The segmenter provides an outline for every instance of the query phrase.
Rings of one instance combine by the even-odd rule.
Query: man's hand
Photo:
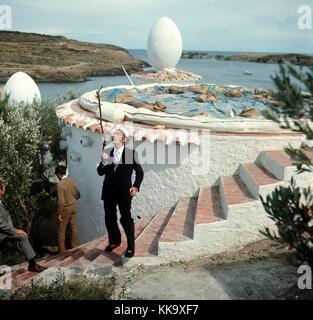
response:
[[[107,153],[105,152],[104,151],[101,155],[101,160],[103,161],[107,161],[108,159],[109,158]]]
[[[20,236],[24,236],[28,234],[24,231],[20,229],[16,229],[16,235]]]
[[[62,222],[63,221],[62,216],[61,214],[58,214],[58,221]]]
[[[133,186],[133,187],[130,188],[130,195],[133,197],[137,194],[138,190],[137,188]]]

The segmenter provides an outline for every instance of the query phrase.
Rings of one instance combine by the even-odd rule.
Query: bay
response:
[[[278,70],[278,64],[270,64],[235,61],[221,61],[212,59],[208,60],[200,59],[181,59],[177,67],[179,69],[192,72],[202,76],[201,83],[212,83],[230,85],[234,85],[249,86],[263,88],[273,88],[273,83],[271,78]],[[130,84],[126,76],[102,76],[100,77],[90,77],[89,81],[76,83],[38,83],[43,99],[53,99],[65,97],[70,90],[78,96],[86,92],[100,88],[101,86],[106,87],[119,85]],[[129,53],[133,56],[148,62],[146,50],[138,49],[128,49]],[[208,51],[209,55],[232,55],[240,52]],[[253,75],[244,75],[244,71],[250,71]],[[138,84],[138,80],[133,78],[133,82]]]

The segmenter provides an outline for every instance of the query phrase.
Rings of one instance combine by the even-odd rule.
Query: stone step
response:
[[[223,212],[218,187],[200,187],[199,194],[197,204],[195,220],[195,225],[206,224],[216,222],[223,220]]]
[[[27,284],[31,284],[33,278],[37,276],[38,274],[33,272],[27,271],[15,277],[13,281],[13,288],[16,289],[22,286],[23,285]]]
[[[127,241],[124,233],[121,229],[121,246],[113,251],[111,252],[106,252],[103,250],[93,261],[89,263],[88,268],[105,268],[109,270],[111,270],[114,264],[115,265],[121,265],[122,263],[122,257],[127,247]],[[106,240],[104,248],[109,244]]]
[[[253,163],[248,163],[240,165],[239,170],[239,176],[255,199],[258,199],[260,195],[263,196],[267,194],[272,191],[276,187],[280,180],[276,179],[273,175],[260,165]]]
[[[171,208],[169,209],[161,209],[154,217],[145,229],[139,236],[136,240],[136,251],[135,256],[138,257],[153,256],[157,256],[158,252],[158,242],[175,208]]]
[[[105,247],[108,243],[107,240],[107,236],[104,236],[81,245],[76,248],[66,251],[65,253],[38,260],[40,264],[46,267],[81,267],[83,268],[93,264],[101,267],[109,265],[110,268],[120,260],[122,255],[126,249],[126,240],[124,237],[122,227],[120,227],[122,232],[123,246],[114,251],[114,253],[105,253],[106,257],[102,255]],[[32,279],[37,276],[37,274],[28,272],[26,263],[16,267],[21,271],[15,273],[14,280],[16,284],[15,289],[26,283],[31,283]],[[138,221],[135,225],[135,235],[138,236],[145,228],[150,221],[152,217],[147,217]],[[21,272],[22,267],[25,269]]]
[[[220,194],[222,207],[223,209],[224,217],[227,217],[229,206],[237,205],[251,202],[256,201],[251,194],[243,182],[237,174],[233,176],[225,176],[220,178],[219,192]]]
[[[95,243],[100,239],[95,239],[93,240],[85,243],[73,249],[71,249],[67,251],[64,253],[50,256],[46,258],[43,258],[39,260],[39,263],[46,267],[50,267],[53,266],[54,261],[55,262],[57,263],[61,261],[62,261],[71,255],[81,251],[82,250],[83,250],[91,244],[94,243]],[[105,237],[102,238],[105,239]]]
[[[74,267],[81,268],[86,267],[96,259],[99,255],[103,253],[105,248],[107,245],[107,241],[103,240],[104,241],[99,242],[99,244],[94,247],[90,248],[85,254],[71,264],[70,267]]]
[[[93,268],[101,268],[101,272],[106,274],[111,270],[113,266],[122,265],[123,254],[126,250],[127,246],[127,242],[122,226],[119,226],[121,231],[121,237],[122,245],[118,248],[112,252],[108,253],[103,251],[108,244],[107,240],[105,243],[102,252],[95,257],[88,265],[88,268],[92,269]],[[139,220],[135,225],[135,238],[137,239],[145,229],[149,224],[154,217],[149,216]],[[137,245],[137,240],[136,241],[136,247]]]
[[[24,261],[26,262],[20,263],[22,264],[15,265],[11,267],[12,273],[16,272],[20,273],[23,271],[21,270],[27,271],[28,266],[28,262]]]
[[[195,212],[196,214],[197,198],[181,198],[178,203],[165,228],[160,238],[159,242],[176,242],[185,241],[193,239],[194,226]]]
[[[76,251],[64,259],[58,262],[54,261],[53,263],[49,263],[48,267],[71,267],[73,263],[79,259],[92,249],[96,247],[101,243],[106,242],[106,237],[102,237],[94,241],[89,242],[89,244],[83,248],[81,248]]]
[[[105,275],[109,274],[112,270],[113,266],[121,266],[122,264],[122,254],[125,250],[125,247],[123,250],[117,253],[116,250],[114,252],[108,253],[102,251],[91,263],[89,263],[86,269],[99,269],[101,270],[101,274]]]
[[[287,152],[280,150],[276,150],[278,151],[267,151],[261,152],[256,162],[260,164],[276,178],[280,180],[288,180],[295,172],[295,168],[292,163],[294,163],[286,153]]]
[[[65,253],[38,260],[39,264],[48,268],[55,266],[63,266],[63,264],[73,257],[77,257],[77,254],[93,246],[99,239],[94,240],[86,243],[76,248],[69,250]],[[13,273],[14,285],[15,290],[23,284],[30,284],[33,278],[39,274],[27,271],[28,263],[13,267],[16,269]],[[21,270],[24,269],[24,271]]]

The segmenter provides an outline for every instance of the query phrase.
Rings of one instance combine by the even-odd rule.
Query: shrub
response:
[[[105,278],[94,280],[80,279],[65,281],[65,277],[61,274],[49,285],[34,284],[30,287],[23,287],[12,294],[10,298],[12,300],[110,300],[114,291],[115,282],[114,278]]]
[[[261,198],[264,208],[277,227],[278,234],[271,232],[268,228],[262,233],[270,238],[279,242],[286,243],[292,248],[296,249],[298,254],[302,260],[308,262],[313,268],[313,201],[312,192],[309,187],[303,190],[296,186],[293,178],[289,187],[279,187],[269,195],[265,199]],[[308,140],[313,140],[313,130],[311,122],[313,119],[313,69],[300,70],[289,64],[280,65],[280,72],[273,79],[277,90],[276,97],[281,103],[277,106],[271,106],[263,113],[267,118],[271,119],[280,124],[281,128],[287,128],[304,134]],[[296,149],[288,145],[285,150],[289,156],[293,159],[299,173],[306,171],[312,171],[313,163],[305,154],[303,148]]]
[[[6,205],[11,214],[15,226],[30,231],[34,218],[38,215],[42,215],[49,212],[53,199],[50,193],[51,184],[49,180],[49,171],[57,162],[65,159],[66,154],[59,150],[60,132],[60,125],[54,111],[56,105],[51,102],[44,102],[40,104],[7,106],[1,101],[0,108],[0,176],[7,184],[7,192],[5,200]],[[52,159],[48,160],[51,153]]]

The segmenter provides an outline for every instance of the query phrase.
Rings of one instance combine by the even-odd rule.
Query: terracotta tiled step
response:
[[[46,259],[41,259],[38,264],[45,266],[45,267],[60,266],[64,266],[62,265],[70,260],[67,259],[73,259],[70,257],[77,257],[78,252],[82,252],[82,251],[87,249],[89,246],[93,246],[96,241],[100,241],[97,239],[90,242],[84,244],[74,249],[70,250],[63,254],[55,256],[52,256]],[[16,269],[18,270],[13,273],[13,278],[14,288],[16,289],[22,285],[24,284],[31,283],[32,279],[38,275],[37,273],[29,272],[27,271],[27,267],[25,267],[23,273],[20,273],[18,268]]]
[[[270,173],[264,168],[257,164],[253,163],[245,163],[244,166],[246,170],[254,181],[255,181],[257,185],[262,186],[262,185],[275,184],[281,181],[277,179]]]
[[[239,166],[239,174],[240,178],[245,185],[248,189],[251,194],[255,199],[259,199],[260,196],[264,197],[266,195],[282,181],[278,179],[267,170],[260,164],[252,163],[247,163]]]
[[[119,226],[121,231],[122,241],[122,246],[111,252],[107,254],[104,250],[108,243],[107,241],[104,241],[97,246],[96,248],[92,248],[86,252],[87,253],[69,266],[76,267],[80,266],[87,267],[103,267],[108,266],[118,265],[122,264],[122,257],[127,247],[127,241],[122,227]],[[135,236],[138,237],[143,231],[146,223],[152,219],[150,217],[146,219],[135,225]],[[137,247],[137,239],[136,241],[136,249]]]
[[[108,265],[111,269],[114,264],[114,266],[118,265],[122,265],[122,259],[127,247],[127,241],[125,236],[123,232],[122,233],[122,241],[122,245],[118,248],[111,252],[108,252],[102,251],[102,253],[95,258],[88,266],[89,267],[108,267]]]
[[[122,257],[127,247],[127,241],[125,235],[121,226],[120,225],[121,235],[121,242],[122,242],[120,247],[111,252],[106,252],[103,250],[93,261],[88,264],[88,267],[104,267],[110,265],[110,269],[114,265],[121,265],[122,263]],[[104,249],[108,244],[108,241],[105,241],[104,245]]]
[[[108,253],[104,252],[105,247],[108,245],[108,241],[105,241],[104,244],[99,244],[102,250],[98,255],[98,251],[93,250],[95,254],[97,252],[97,256],[87,265],[91,268],[94,267],[104,267],[110,265],[111,267],[114,265],[118,265],[122,264],[122,257],[126,250],[127,246],[127,241],[125,236],[124,231],[121,225],[119,226],[121,232],[122,240],[122,245],[118,248],[112,252]],[[145,230],[146,225],[150,223],[150,222],[153,217],[145,217],[139,220],[135,225],[135,239]],[[72,265],[75,266],[80,263],[79,260],[82,259],[84,260],[84,256]],[[92,253],[87,253],[88,255],[92,255]]]
[[[126,249],[126,241],[122,227],[120,226],[122,237],[123,246],[111,253],[104,253],[104,249],[108,243],[107,235],[83,244],[76,248],[69,250],[63,254],[52,256],[46,258],[40,259],[39,263],[44,266],[48,267],[85,267],[89,265],[104,267],[105,266],[111,267],[121,261],[121,257]],[[27,271],[27,264],[21,264],[21,265],[13,267],[15,271],[13,275],[15,289],[19,287],[23,284],[31,283],[32,279],[38,275]],[[151,217],[140,219],[135,225],[135,237],[139,236],[151,219]]]
[[[291,178],[291,176],[293,176],[295,172],[294,161],[290,159],[290,158],[285,151],[281,150],[276,150],[278,151],[267,151],[261,152],[260,156],[258,157],[257,162],[261,164],[261,165],[278,179],[281,180],[287,180]]]
[[[26,271],[28,267],[28,261],[27,263],[26,261],[22,263],[17,265],[12,266],[11,269],[13,273],[16,272],[21,273],[22,270]]]
[[[113,252],[109,253],[102,251],[101,254],[96,257],[92,262],[88,264],[87,268],[105,268],[109,271],[112,270],[112,267],[122,265],[122,254],[125,252],[126,248],[125,246],[123,249],[118,252],[115,249]]]
[[[18,282],[17,277],[18,277],[26,273],[27,271],[28,273],[27,268],[26,269],[22,269],[15,271],[13,271],[11,276],[12,278],[13,289],[14,288],[15,288],[19,287],[19,283],[21,282]]]
[[[107,236],[103,236],[103,237],[93,240],[84,244],[61,255],[51,257],[47,260],[43,260],[43,265],[48,267],[57,266],[68,266],[73,263],[78,263],[74,266],[80,266],[80,263],[77,261],[87,254],[91,258],[94,254],[98,255],[101,254],[100,249],[103,250],[108,243],[107,240]],[[135,224],[135,236],[139,235],[144,229],[146,225],[151,220],[151,216],[140,220]],[[123,227],[119,226],[122,234],[123,234]],[[96,249],[99,244],[100,248],[98,250]],[[93,260],[96,258],[95,256]]]
[[[176,242],[180,241],[189,240],[193,238],[194,224],[197,202],[197,198],[182,198],[178,203],[173,213],[160,238],[160,242]]]
[[[292,161],[288,155],[287,155],[285,151],[281,150],[276,150],[278,151],[265,151],[264,154],[265,154],[277,162],[284,167],[294,166],[293,165],[293,159]]]
[[[33,278],[37,276],[38,274],[36,273],[27,271],[27,272],[24,273],[15,277],[13,281],[13,288],[16,289],[23,285],[24,284],[31,284]]]
[[[227,205],[227,206],[232,205],[240,204],[249,202],[256,201],[250,193],[244,184],[241,180],[239,176],[235,175],[234,176],[230,176],[222,177],[221,179],[223,195],[221,195],[222,199],[224,199]]]
[[[89,252],[89,251],[105,241],[105,239],[103,236],[95,241],[89,242],[87,246],[83,248],[80,248],[64,259],[58,262],[56,261],[52,262],[49,263],[48,267],[69,267],[76,261]]]
[[[218,187],[201,187],[199,193],[197,204],[195,220],[195,225],[200,224],[206,224],[223,220],[223,213],[221,205],[221,201],[218,189]]]
[[[144,217],[135,223],[135,238],[137,238],[145,229],[153,219],[155,217],[151,216],[146,216],[148,217]]]
[[[105,248],[107,244],[107,241],[101,241],[98,245],[94,247],[87,250],[85,254],[75,261],[69,266],[74,267],[85,267],[87,266],[93,261],[101,254],[103,253]]]
[[[158,253],[158,242],[175,208],[171,208],[169,209],[161,209],[154,217],[149,224],[136,240],[136,250],[135,257],[156,256]]]
[[[91,245],[89,244],[95,243],[100,239],[96,239],[89,242],[87,242],[73,249],[69,250],[62,254],[54,255],[48,256],[50,257],[40,259],[39,262],[41,264],[46,267],[50,267],[53,266],[53,263],[57,263],[65,259],[71,255],[81,251],[82,250],[87,247]],[[105,239],[105,236],[102,238]]]

